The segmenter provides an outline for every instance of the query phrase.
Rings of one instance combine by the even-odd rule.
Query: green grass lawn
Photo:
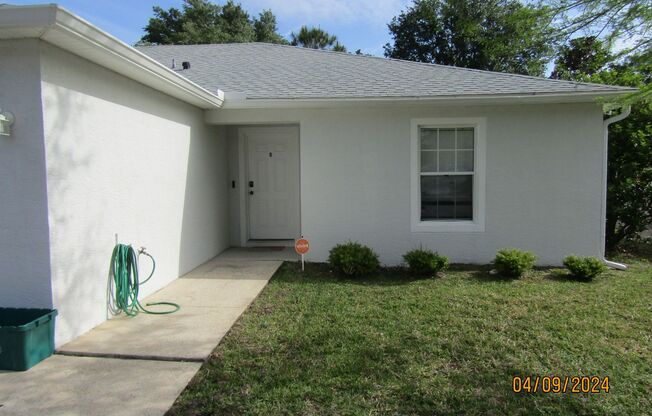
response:
[[[652,414],[652,263],[642,258],[628,258],[631,268],[628,272],[609,272],[588,283],[566,279],[562,270],[538,270],[519,280],[504,280],[488,274],[488,268],[454,267],[437,279],[412,279],[399,270],[385,270],[379,277],[357,280],[336,278],[325,264],[309,264],[303,274],[297,264],[286,263],[229,333],[171,409],[169,414],[270,415],[279,414],[330,415],[421,414]],[[610,376],[610,393],[519,393],[512,393],[512,376]]]

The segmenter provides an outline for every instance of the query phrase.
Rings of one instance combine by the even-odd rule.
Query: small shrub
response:
[[[335,271],[340,274],[347,276],[357,277],[361,276],[370,275],[378,271],[380,265],[377,254],[370,248],[359,243],[355,242],[346,242],[348,243],[339,244],[332,248],[329,253],[329,262]]]
[[[607,267],[599,259],[592,257],[582,257],[571,255],[564,259],[563,263],[573,276],[585,279],[592,279],[598,275],[606,271]]]
[[[494,260],[494,265],[499,274],[510,277],[520,277],[528,270],[532,269],[537,258],[533,253],[513,248],[508,248],[506,249],[501,249],[497,254]]]
[[[428,249],[419,248],[411,250],[406,253],[403,258],[411,274],[418,276],[434,276],[448,267],[448,258]]]

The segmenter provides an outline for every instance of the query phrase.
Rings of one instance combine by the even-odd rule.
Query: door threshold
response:
[[[274,239],[272,240],[248,240],[244,246],[245,247],[294,247],[294,240],[290,239]]]

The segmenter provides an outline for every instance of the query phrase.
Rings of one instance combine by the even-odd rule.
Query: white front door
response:
[[[299,236],[300,230],[300,216],[299,143],[299,127],[251,127],[241,129],[246,144],[247,158],[246,196],[248,200],[249,222],[249,239],[293,239]]]

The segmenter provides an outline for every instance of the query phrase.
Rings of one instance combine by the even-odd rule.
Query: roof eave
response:
[[[440,105],[445,104],[468,105],[478,105],[499,104],[503,105],[516,104],[532,104],[597,103],[602,99],[614,98],[637,91],[635,89],[622,88],[609,91],[597,91],[562,93],[501,94],[483,95],[455,95],[433,96],[398,96],[376,97],[324,97],[304,98],[300,97],[292,98],[247,98],[241,94],[232,94],[226,93],[223,108],[228,109],[281,108],[329,108],[343,106],[365,105],[369,106],[408,105]]]
[[[0,39],[18,39],[33,38],[40,39],[166,94],[203,109],[216,109],[222,107],[225,95],[219,90],[212,93],[189,80],[79,17],[56,5],[55,4],[32,6],[3,6],[0,10]]]

